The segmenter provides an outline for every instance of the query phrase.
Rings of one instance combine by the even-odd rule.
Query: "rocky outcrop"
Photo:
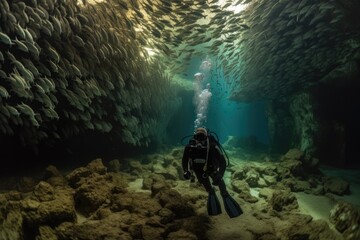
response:
[[[96,159],[85,166],[75,169],[64,177],[54,166],[49,166],[41,181],[37,183],[31,192],[11,191],[0,195],[0,238],[7,240],[17,239],[22,240],[26,238],[44,240],[95,239],[213,239],[208,232],[213,223],[223,224],[223,218],[210,218],[205,214],[207,194],[197,183],[189,183],[192,190],[188,190],[187,182],[174,181],[172,176],[151,172],[155,165],[165,169],[170,166],[179,168],[179,160],[173,155],[180,156],[182,152],[173,150],[169,155],[149,155],[145,165],[135,159],[130,159],[119,166],[122,170],[118,172],[108,172],[101,159]],[[231,185],[228,185],[228,190],[240,204],[245,213],[235,220],[247,223],[236,226],[236,232],[239,239],[328,239],[341,240],[345,238],[352,240],[358,239],[359,214],[350,204],[340,204],[331,211],[331,222],[337,230],[332,229],[325,220],[315,220],[309,215],[302,214],[293,191],[318,192],[318,188],[324,188],[325,177],[304,171],[306,164],[303,152],[293,149],[276,161],[260,163],[255,162],[231,166]],[[50,179],[61,178],[65,180],[62,185],[52,184]]]
[[[38,183],[30,194],[26,194],[16,191],[12,191],[5,194],[0,194],[0,238],[5,240],[20,239],[58,240],[75,239],[161,239],[165,238],[172,239],[197,239],[206,232],[208,220],[196,215],[192,205],[177,192],[163,175],[153,173],[148,175],[150,191],[150,193],[127,191],[127,181],[134,178],[125,173],[108,173],[101,159],[96,159],[86,166],[75,169],[65,177],[53,166],[49,166],[46,170],[42,181]],[[64,178],[66,185],[52,185],[48,179]]]
[[[324,182],[324,191],[327,193],[332,193],[338,195],[342,195],[349,194],[350,192],[350,184],[344,180],[340,178],[336,177],[325,177]]]
[[[290,191],[276,190],[272,193],[272,196],[270,200],[270,203],[273,209],[277,211],[279,211],[288,210],[286,211],[292,210],[298,208],[298,204],[296,198]]]
[[[360,239],[360,211],[350,204],[345,202],[340,202],[331,210],[330,215],[330,221],[340,233],[342,233],[345,238],[346,239],[353,240]]]

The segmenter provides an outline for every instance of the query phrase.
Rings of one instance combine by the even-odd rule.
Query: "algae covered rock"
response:
[[[297,200],[294,194],[293,194],[289,191],[279,190],[275,190],[272,195],[272,197],[270,201],[270,203],[273,209],[277,211],[289,210],[298,208],[298,205]]]

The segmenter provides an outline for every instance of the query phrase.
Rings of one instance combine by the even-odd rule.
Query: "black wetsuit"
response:
[[[225,184],[222,178],[224,174],[226,166],[226,161],[222,153],[217,145],[215,141],[209,141],[210,143],[207,166],[206,171],[204,171],[204,167],[206,162],[207,152],[207,140],[200,142],[193,139],[189,144],[185,147],[182,160],[182,165],[184,172],[191,170],[194,171],[199,182],[205,187],[206,191],[210,193],[214,191],[209,179],[209,175],[211,177],[214,185],[218,185],[222,196],[228,195]]]

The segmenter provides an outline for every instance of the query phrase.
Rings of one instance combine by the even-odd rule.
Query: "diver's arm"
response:
[[[226,160],[223,154],[219,148],[218,146],[215,146],[214,150],[215,154],[215,158],[217,159],[219,166],[218,164],[219,169],[219,173],[222,178],[225,172],[226,166]]]
[[[188,167],[189,161],[189,154],[190,156],[189,152],[190,148],[189,145],[186,145],[186,146],[183,153],[182,162],[182,167],[184,172],[185,172],[189,171]]]

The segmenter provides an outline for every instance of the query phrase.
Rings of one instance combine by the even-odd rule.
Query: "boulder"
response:
[[[349,194],[350,192],[350,184],[344,180],[340,178],[334,177],[326,177],[324,181],[324,188],[325,192],[329,193],[333,193],[337,195],[342,195]]]
[[[197,236],[192,233],[186,231],[186,230],[181,229],[175,232],[172,232],[168,235],[166,239],[171,240],[196,240],[198,239]]]
[[[54,195],[54,188],[49,183],[42,181],[40,182],[35,187],[35,188],[33,192],[37,199],[41,202],[54,200],[55,196]]]
[[[275,176],[268,175],[264,175],[262,176],[264,180],[268,186],[275,185],[277,182],[277,180]]]
[[[249,170],[251,171],[246,172],[245,176],[245,180],[249,185],[251,187],[256,187],[258,186],[258,182],[260,177],[258,172],[257,172],[253,169]]]
[[[338,202],[330,212],[330,221],[341,234],[342,232],[346,240],[347,239],[353,239],[351,240],[359,239],[360,233],[360,229],[359,225],[360,221],[360,211],[350,204],[345,202]]]
[[[170,210],[166,208],[162,208],[158,213],[158,214],[160,217],[160,222],[163,224],[167,224],[173,221],[175,217],[175,214]]]
[[[78,184],[81,179],[87,177],[93,173],[88,168],[84,167],[79,167],[81,168],[77,168],[67,175],[66,178],[67,179],[70,186],[74,188],[78,187],[80,185]]]
[[[0,223],[1,223],[0,228],[0,239],[8,240],[17,239],[23,239],[23,217],[20,211],[16,210],[17,211],[12,211],[8,212],[5,218]]]
[[[55,230],[53,229],[49,226],[40,226],[39,229],[39,233],[37,237],[36,235],[36,240],[58,240]]]
[[[281,166],[289,170],[290,173],[294,176],[303,176],[307,173],[304,170],[303,166],[301,161],[289,159],[289,160],[282,162]]]
[[[231,185],[234,191],[238,193],[245,192],[249,192],[250,190],[249,184],[244,180],[238,180],[234,179],[231,181]]]
[[[54,176],[52,177],[51,177],[47,179],[46,178],[46,182],[50,184],[51,186],[56,187],[63,187],[68,185],[68,182],[65,177],[61,176]]]
[[[282,160],[284,161],[291,160],[301,161],[303,160],[305,156],[304,152],[298,149],[294,149],[296,148],[288,150],[288,152],[284,155]]]
[[[107,169],[103,164],[102,159],[98,158],[99,159],[96,159],[90,162],[86,167],[87,168],[91,171],[91,172],[96,173],[100,175],[102,175],[106,174],[107,170]]]
[[[342,237],[338,235],[333,231],[330,228],[325,220],[317,220],[304,224],[300,222],[294,222],[292,226],[288,229],[288,234],[287,239],[291,240],[308,239],[326,239],[339,240],[343,239]]]
[[[112,190],[114,186],[111,181],[110,175],[99,175],[96,173],[90,177],[86,178],[86,181],[79,187],[75,189],[75,193],[74,197],[75,201],[76,209],[86,216],[88,216],[99,208],[103,204],[108,201],[110,201]]]
[[[117,173],[120,172],[121,166],[120,161],[117,159],[113,159],[115,160],[111,160],[108,164],[108,171],[111,172]]]
[[[297,200],[294,194],[293,194],[289,191],[279,190],[275,190],[270,201],[270,203],[273,209],[277,211],[290,210],[298,208],[298,205]]]
[[[63,222],[75,222],[76,218],[72,189],[68,188],[69,189],[56,189],[53,200],[41,202],[31,201],[27,200],[23,202],[24,217],[28,226],[32,228],[42,225],[57,225]]]
[[[268,200],[272,199],[272,194],[273,196],[274,189],[267,188],[263,188],[259,190],[259,197],[266,199],[264,200]]]
[[[159,201],[162,207],[167,208],[173,212],[175,214],[176,218],[184,218],[192,216],[196,213],[195,212],[191,205],[183,199],[181,195],[176,191],[172,189],[166,189],[161,191],[155,196]]]
[[[121,194],[114,194],[111,199],[111,210],[116,212],[124,210],[128,210],[131,213],[135,213],[150,217],[156,215],[162,208],[162,207],[157,200],[157,199],[152,198],[148,195],[144,195],[143,193],[123,193]]]
[[[88,240],[109,239],[120,239],[129,240],[134,239],[127,231],[131,223],[135,223],[140,224],[144,222],[141,219],[135,216],[132,216],[126,211],[121,212],[113,213],[104,219],[98,220],[89,220],[79,224],[63,223],[55,228],[59,239],[84,239]]]

